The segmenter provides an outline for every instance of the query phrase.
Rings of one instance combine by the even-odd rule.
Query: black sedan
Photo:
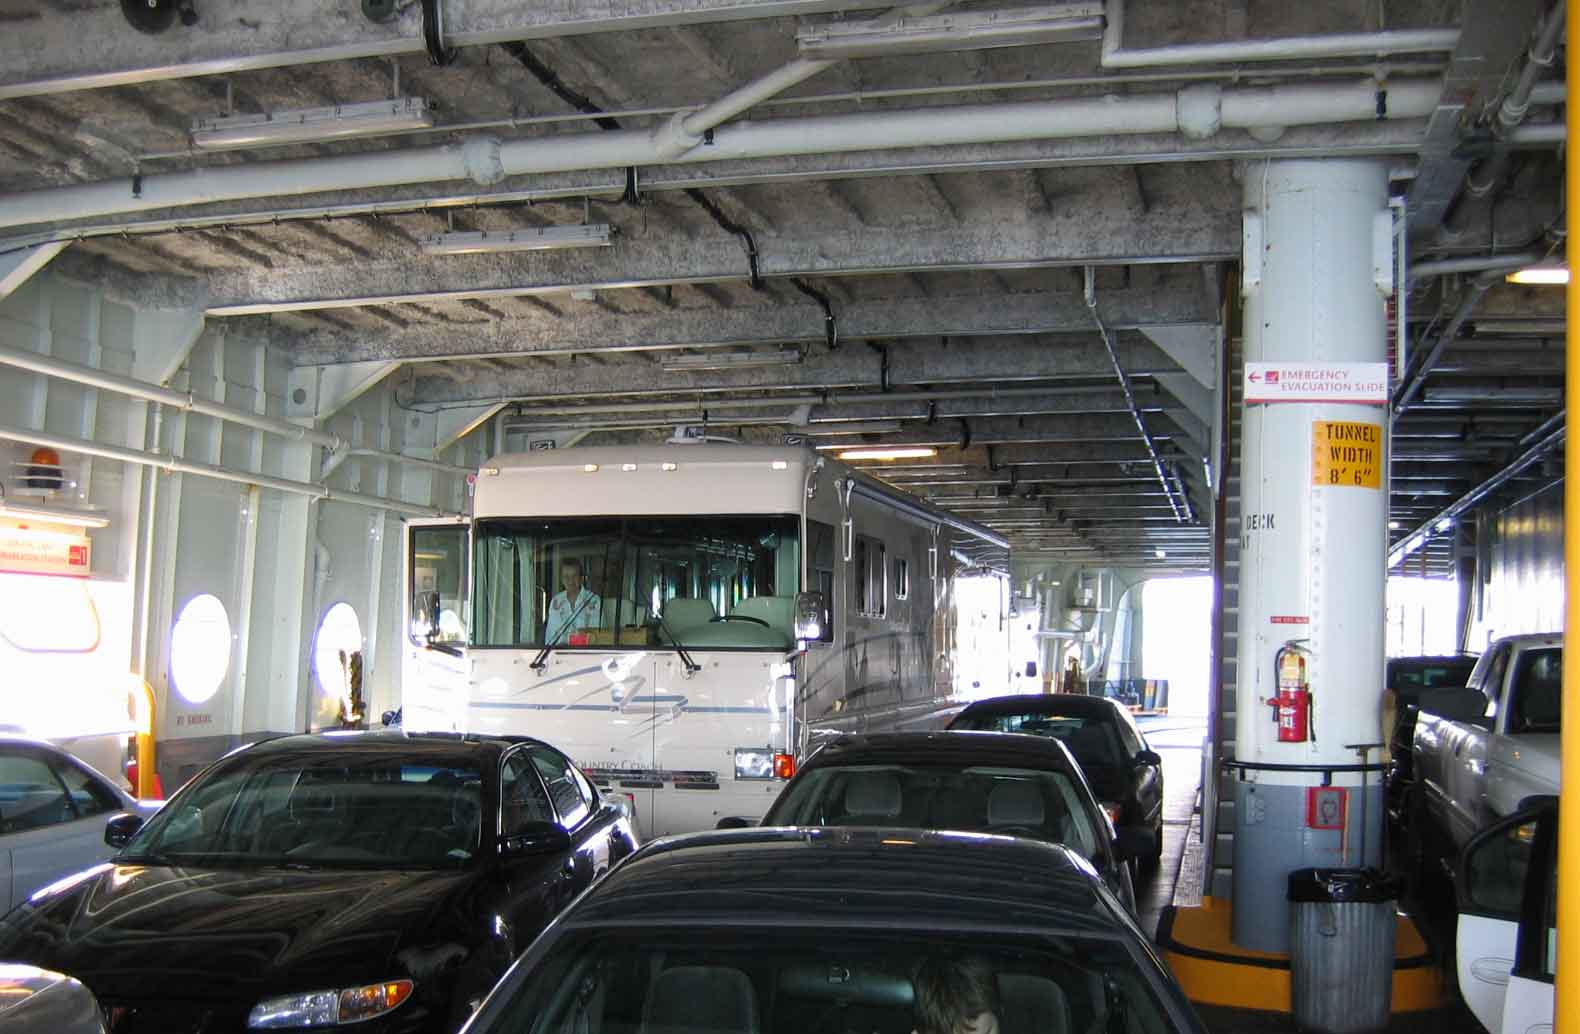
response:
[[[1006,1033],[1096,1031],[1135,1034],[1200,1034],[1205,1030],[1125,909],[1077,855],[1056,845],[1001,837],[882,828],[788,829],[749,828],[696,834],[654,842],[622,865],[568,910],[536,943],[489,997],[466,1034],[541,1034],[577,1031],[705,1031],[709,1034],[849,1031],[996,1030]]]
[[[1003,834],[1067,845],[1090,862],[1127,907],[1134,908],[1134,891],[1126,861],[1152,852],[1151,835],[1122,828],[1117,836],[1068,751],[1057,740],[985,733],[942,732],[839,736],[813,752],[768,810],[763,826],[877,826]]]
[[[455,1030],[511,962],[576,894],[636,847],[628,813],[603,797],[561,753],[537,741],[372,734],[285,737],[230,754],[194,779],[139,831],[136,815],[111,819],[105,837],[125,846],[111,861],[47,888],[0,921],[0,958],[71,973],[95,993],[106,1010],[110,1034],[187,1034],[354,1026],[366,1034],[435,1034]]]
[[[999,696],[970,704],[949,723],[949,730],[977,730],[1031,734],[1057,739],[1069,749],[1116,827],[1145,829],[1153,832],[1152,851],[1139,860],[1151,868],[1161,859],[1164,788],[1161,757],[1150,749],[1128,709],[1111,699],[1073,694]]]

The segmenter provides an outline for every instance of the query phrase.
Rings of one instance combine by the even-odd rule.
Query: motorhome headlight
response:
[[[333,1026],[358,1023],[390,1012],[406,1001],[414,991],[414,983],[408,979],[400,979],[352,988],[306,992],[272,997],[259,1002],[250,1012],[247,1027],[256,1030]]]
[[[735,761],[735,778],[746,780],[766,780],[774,777],[774,753],[771,749],[753,748],[737,748],[734,753]]]

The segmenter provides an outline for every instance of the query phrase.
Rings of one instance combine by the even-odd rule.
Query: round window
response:
[[[188,601],[179,614],[172,631],[170,655],[170,676],[176,690],[189,703],[200,704],[210,700],[218,690],[227,672],[231,653],[231,628],[224,604],[214,595],[202,594]]]
[[[340,602],[330,607],[323,617],[316,634],[313,664],[315,676],[322,692],[329,696],[349,700],[352,680],[353,657],[362,650],[362,633],[356,612],[348,603]]]

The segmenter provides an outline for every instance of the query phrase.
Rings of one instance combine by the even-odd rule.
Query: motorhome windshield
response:
[[[794,515],[685,516],[479,520],[475,532],[474,646],[527,648],[658,647],[671,645],[662,623],[683,646],[693,649],[787,649],[792,645],[794,598],[800,583],[799,520]]]

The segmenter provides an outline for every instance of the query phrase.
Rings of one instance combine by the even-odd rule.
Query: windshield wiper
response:
[[[695,663],[684,646],[674,634],[665,621],[660,611],[655,615],[664,634],[670,641],[683,664],[688,677],[701,670],[701,666]]]
[[[425,643],[425,648],[457,658],[464,656],[463,650],[455,644],[430,640]]]
[[[590,601],[596,597],[589,594],[570,614],[555,637],[545,645],[535,657],[529,666],[533,671],[541,673],[546,666],[546,662],[553,648],[559,644],[560,639],[564,636],[573,628],[575,620]]]

